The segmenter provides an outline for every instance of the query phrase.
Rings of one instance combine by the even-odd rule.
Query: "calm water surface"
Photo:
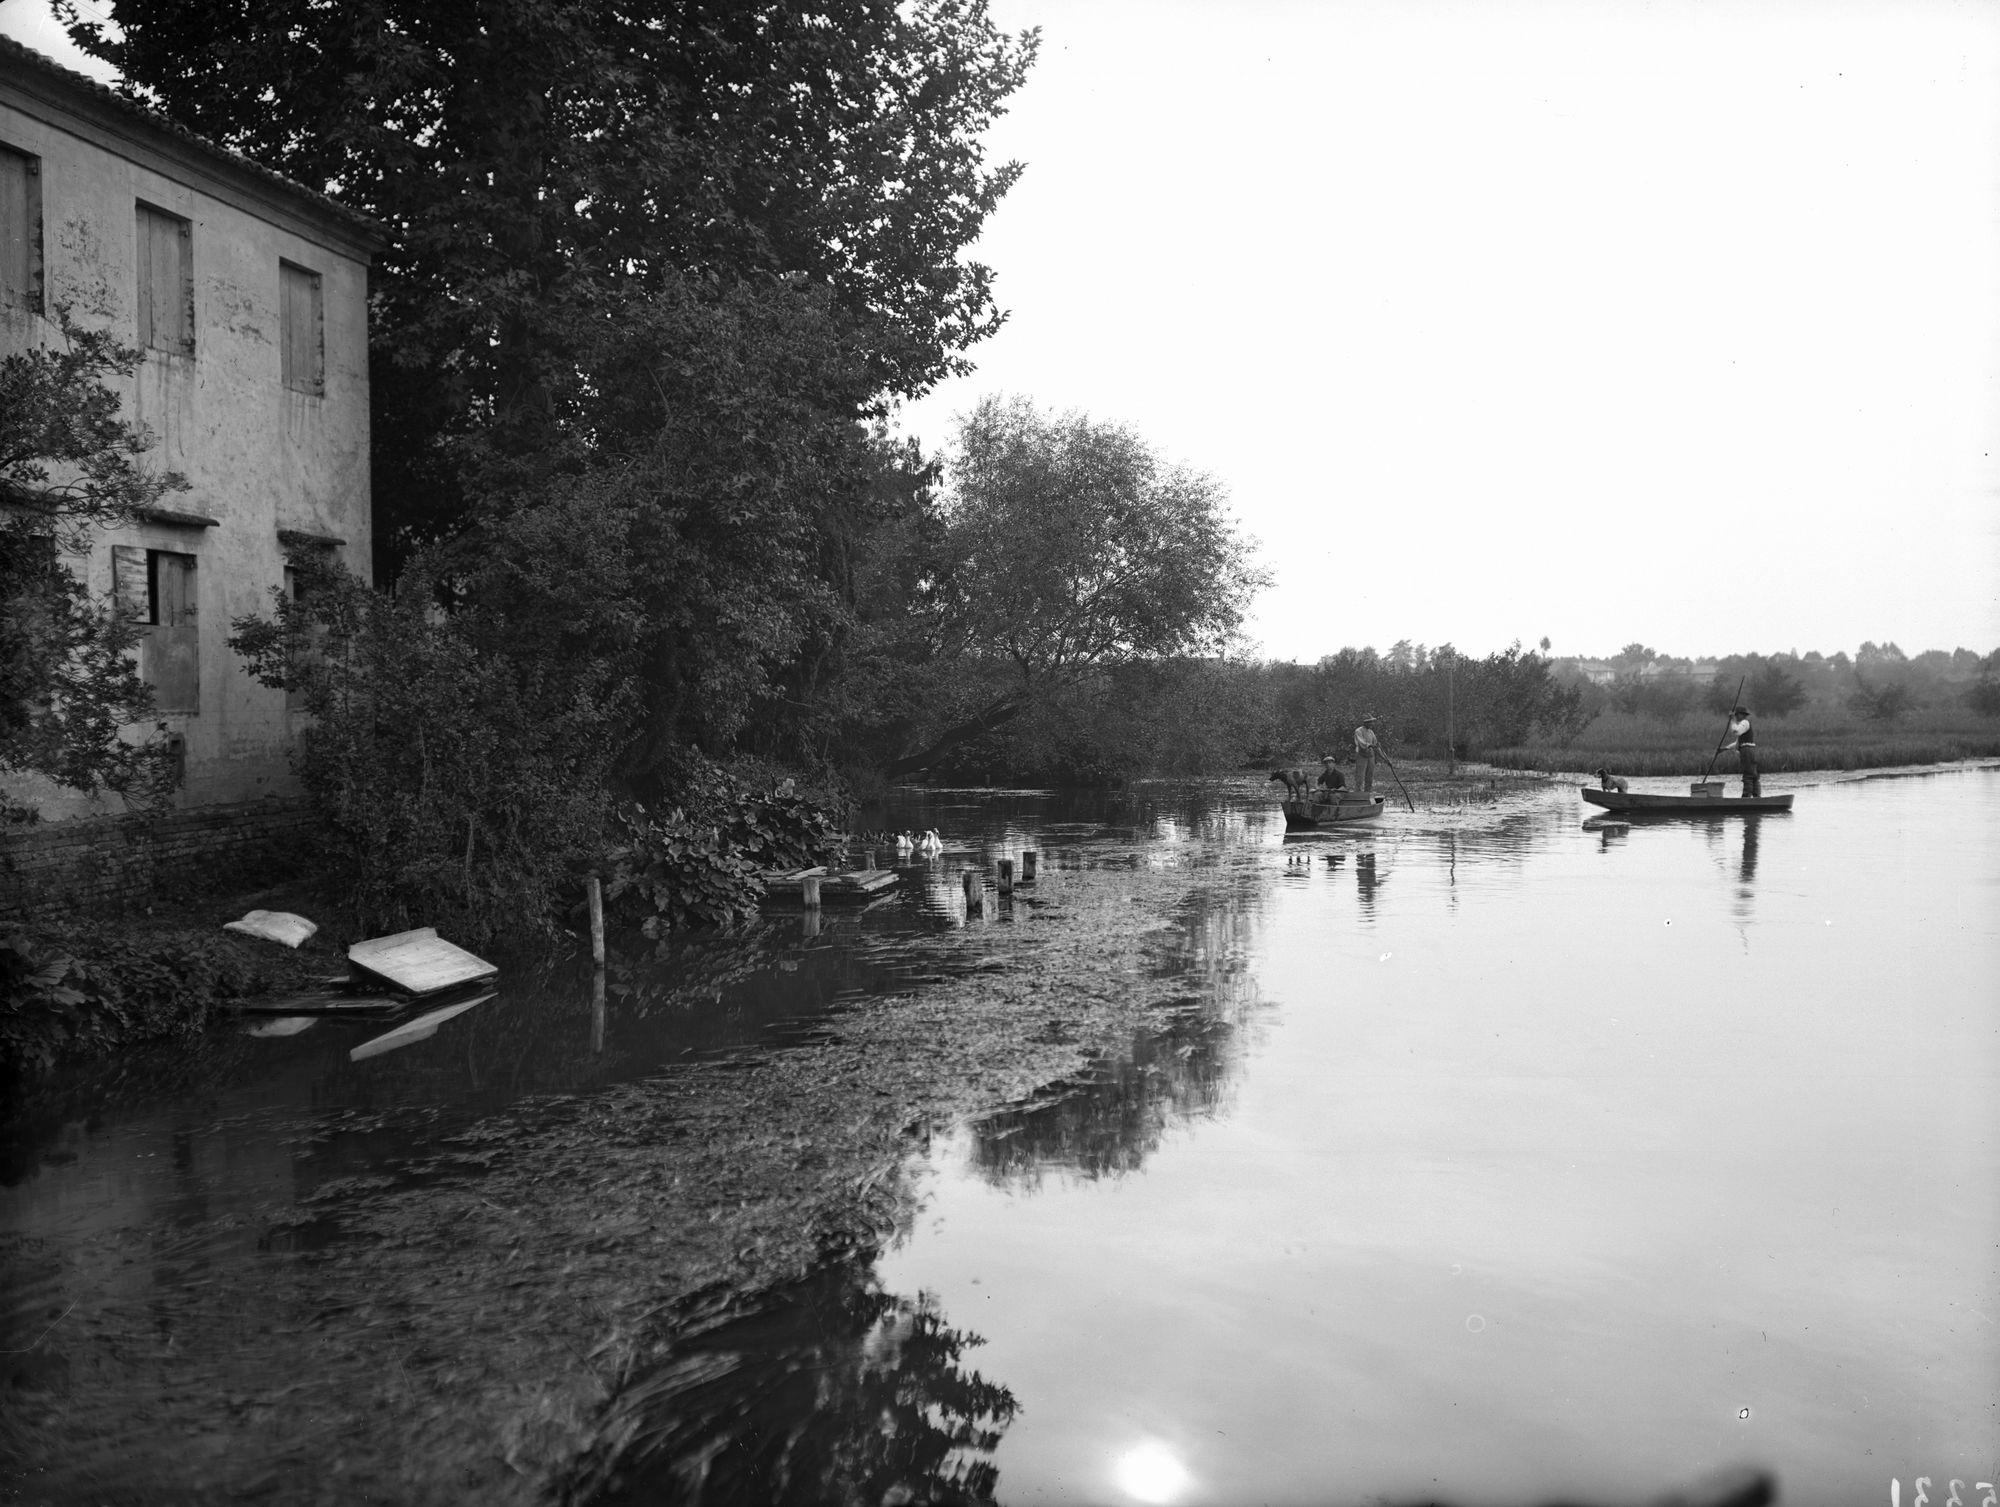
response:
[[[1478,810],[1386,818],[1380,830],[1287,841],[1267,795],[1249,782],[1094,799],[942,793],[890,808],[885,826],[938,826],[969,862],[1033,845],[1051,866],[1042,894],[1104,901],[1140,869],[1183,871],[1193,897],[1163,914],[1135,903],[1126,922],[1156,942],[1133,979],[1153,1023],[1074,1082],[938,1137],[918,1171],[925,1206],[914,1230],[868,1270],[832,1278],[858,1328],[833,1342],[881,1369],[885,1311],[981,1335],[963,1362],[1018,1403],[987,1460],[1002,1502],[1638,1501],[1738,1463],[1772,1470],[1789,1502],[1914,1501],[1914,1478],[1996,1480],[2000,1441],[2000,771],[1803,785],[1791,816],[1589,828],[1567,787]],[[22,1348],[109,1242],[191,1238],[255,1276],[263,1222],[337,1176],[420,1177],[431,1140],[519,1097],[640,1076],[677,1057],[805,1038],[843,1004],[965,962],[968,932],[1005,930],[998,908],[966,918],[951,857],[889,905],[812,928],[794,917],[619,979],[601,1017],[573,975],[525,983],[412,1048],[356,1063],[339,1028],[237,1042],[166,1091],[98,1090],[88,1115],[47,1116],[15,1133],[0,1223],[32,1258],[10,1269],[5,1346]],[[120,1275],[125,1285],[176,1280],[165,1264]],[[783,1318],[751,1343],[798,1344]]]

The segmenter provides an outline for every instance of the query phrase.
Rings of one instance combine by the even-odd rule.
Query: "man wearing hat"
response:
[[[1322,770],[1317,783],[1324,791],[1339,791],[1345,788],[1346,780],[1338,767],[1334,754],[1328,753],[1321,757]]]
[[[1378,719],[1374,713],[1364,715],[1354,734],[1357,769],[1356,781],[1358,789],[1363,792],[1372,792],[1373,774],[1379,748],[1379,741],[1373,725]]]
[[[1761,795],[1760,777],[1757,765],[1756,747],[1750,713],[1747,707],[1738,704],[1733,709],[1723,749],[1734,747],[1738,752],[1743,797],[1753,797]]]

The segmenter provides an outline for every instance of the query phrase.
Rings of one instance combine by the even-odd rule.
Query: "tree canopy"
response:
[[[901,623],[904,658],[922,671],[932,714],[919,720],[921,746],[890,762],[892,773],[926,767],[960,742],[1012,719],[1042,696],[1138,660],[1166,660],[1221,652],[1266,576],[1251,563],[1252,543],[1237,533],[1226,511],[1226,492],[1214,478],[1166,462],[1130,429],[1075,413],[1048,414],[1023,397],[991,397],[963,416],[945,464],[948,485],[914,571],[912,610]]]
[[[573,463],[597,441],[589,349],[655,297],[724,299],[746,282],[767,305],[803,285],[826,293],[825,314],[847,329],[864,378],[843,400],[849,421],[886,395],[913,395],[964,364],[964,351],[999,326],[990,268],[964,255],[1021,166],[987,164],[979,137],[1025,78],[1038,38],[998,33],[982,0],[825,0],[818,4],[713,0],[379,0],[348,6],[309,0],[112,0],[109,19],[56,0],[75,40],[120,68],[123,88],[185,125],[381,220],[392,236],[375,275],[371,328],[378,533],[392,566],[415,542],[449,534],[496,462]]]

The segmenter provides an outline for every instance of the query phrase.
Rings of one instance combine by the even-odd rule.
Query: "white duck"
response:
[[[915,846],[915,841],[907,831],[898,833],[895,839],[895,847],[899,856],[908,856],[913,853]]]
[[[930,829],[915,841],[915,851],[917,855],[926,859],[936,858],[944,852],[944,844],[936,829]]]

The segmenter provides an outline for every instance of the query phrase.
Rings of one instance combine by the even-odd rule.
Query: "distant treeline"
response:
[[[1557,676],[1582,690],[1582,709],[1592,717],[1609,710],[1638,715],[1671,726],[1691,714],[1713,715],[1728,711],[1741,685],[1743,699],[1760,718],[1782,718],[1804,709],[1842,709],[1865,721],[1890,725],[1908,713],[1969,710],[1983,716],[2000,715],[2000,649],[1983,656],[1963,646],[1950,652],[1932,649],[1910,657],[1894,643],[1864,642],[1856,653],[1737,654],[1703,662],[1679,658],[1634,642],[1608,660],[1562,659],[1554,663]]]
[[[1532,746],[1547,755],[1592,747],[1599,720],[1640,727],[1652,742],[1662,730],[1721,715],[1739,693],[1760,718],[1775,721],[1810,710],[1818,720],[1892,731],[1920,715],[2000,717],[2000,653],[1928,651],[1911,657],[1893,644],[1864,644],[1858,654],[1741,654],[1696,662],[1632,644],[1608,661],[1557,657],[1518,646],[1479,658],[1404,641],[1386,651],[1350,647],[1311,663],[1201,657],[1128,663],[1070,685],[990,734],[966,741],[932,771],[932,779],[1021,783],[1113,783],[1142,774],[1188,774],[1315,762],[1323,752],[1351,760],[1353,728],[1371,712],[1393,757],[1482,759]]]
[[[1256,765],[1274,767],[1315,762],[1326,752],[1350,761],[1354,727],[1371,713],[1390,752],[1442,758],[1450,745],[1460,757],[1538,737],[1573,738],[1588,718],[1582,687],[1564,683],[1545,654],[1519,647],[1474,659],[1446,646],[1416,654],[1401,644],[1387,656],[1371,648],[1345,648],[1314,663],[1190,658],[1129,663],[1069,686],[1002,729],[964,744],[932,774],[934,778],[1045,783],[1105,783],[1143,774],[1194,774]]]

